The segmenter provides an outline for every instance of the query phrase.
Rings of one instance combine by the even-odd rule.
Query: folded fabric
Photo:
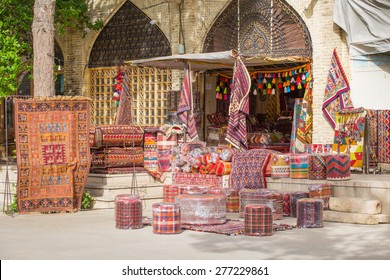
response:
[[[131,166],[144,167],[144,155],[142,147],[128,147],[124,148],[114,147],[106,148],[92,152],[92,157],[91,168],[114,167],[133,167]]]
[[[91,147],[99,148],[102,147],[111,147],[115,146],[119,147],[136,146],[141,146],[143,142],[144,133],[141,127],[128,125],[103,125],[96,127],[90,131],[90,141]]]
[[[217,176],[221,176],[230,174],[231,172],[232,165],[231,162],[219,161],[215,166],[215,173]]]

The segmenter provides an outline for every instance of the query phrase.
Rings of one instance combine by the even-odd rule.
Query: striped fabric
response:
[[[226,211],[231,213],[235,213],[239,212],[239,195],[238,190],[231,188],[223,188],[222,190],[226,197]]]
[[[150,171],[157,171],[158,169],[158,161],[157,140],[157,131],[145,128],[144,139],[144,167]]]
[[[309,154],[301,153],[303,154],[290,154],[290,178],[295,179],[303,179],[308,178],[308,160]]]
[[[230,174],[231,172],[232,167],[232,163],[230,162],[226,162],[221,160],[217,162],[215,166],[215,173],[217,176],[221,176]]]
[[[254,236],[268,236],[273,235],[273,216],[271,207],[264,205],[250,204],[245,206],[244,210],[245,230],[245,235]]]
[[[108,147],[101,150],[93,151],[92,156],[91,169],[97,168],[116,167],[134,167],[132,166],[140,167],[144,167],[144,152],[142,147]]]
[[[167,203],[161,202],[163,203],[156,203],[152,205],[153,217],[153,233],[158,234],[174,234],[181,233],[181,215],[180,208],[179,204],[175,203]]]
[[[239,202],[240,206],[239,217],[242,218],[244,217],[244,210],[246,205],[251,204],[265,204],[272,207],[273,212],[274,220],[278,220],[283,219],[283,194],[275,190],[262,189],[260,190],[243,189],[239,191]]]
[[[326,165],[326,155],[324,154],[313,154],[309,155],[309,164],[308,175],[308,179],[313,180],[326,180],[326,170],[327,172]]]
[[[138,195],[124,194],[120,194],[115,197],[115,210],[116,228],[121,229],[137,229],[142,228],[142,204],[140,199]]]
[[[216,195],[210,194],[196,195],[184,194],[176,196],[175,201],[180,204],[181,210],[181,220],[182,224],[222,224],[226,222],[226,197],[223,195]]]
[[[298,191],[299,192],[294,192],[290,193],[290,216],[293,217],[297,217],[297,201],[300,199],[305,198],[309,198],[309,194],[308,192],[304,192]]]
[[[327,180],[349,180],[351,175],[350,172],[350,155],[348,154],[333,154],[327,156],[326,161],[327,168],[326,177]]]
[[[95,131],[92,131],[93,137],[91,137],[91,141],[92,147],[98,148],[103,147],[108,147],[117,146],[121,147],[128,146],[142,146],[144,135],[142,128],[137,126],[127,125],[104,125],[95,127]]]
[[[307,228],[319,228],[323,227],[323,199],[307,198],[302,199],[298,200],[297,207],[297,226]]]
[[[323,199],[324,205],[324,209],[327,210],[329,209],[329,200],[332,195],[332,186],[329,184],[319,184],[317,185],[310,185],[309,188],[309,197],[312,198],[318,198]]]

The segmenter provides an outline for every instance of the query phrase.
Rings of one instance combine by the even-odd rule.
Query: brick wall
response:
[[[349,56],[345,38],[340,29],[334,24],[332,19],[334,0],[286,0],[290,5],[299,13],[309,29],[313,47],[313,72],[314,84],[313,89],[314,101],[314,124],[313,143],[329,143],[333,141],[333,130],[323,116],[321,108],[328,70],[333,49],[336,48],[346,73],[350,76]],[[65,36],[56,38],[63,52],[65,61],[65,93],[71,90],[76,94],[87,95],[86,90],[87,66],[90,52],[99,32],[89,32],[84,39],[81,32],[69,32]],[[184,9],[182,13],[182,24],[184,32],[184,41],[187,53],[197,52],[201,50],[205,36],[213,23],[218,16],[231,1],[184,0]],[[177,53],[179,42],[183,44],[183,39],[179,38],[180,23],[179,6],[173,1],[147,0],[134,0],[133,3],[143,11],[149,18],[157,20],[160,28],[172,45],[172,53]],[[94,0],[91,5],[91,15],[93,19],[102,18],[106,24],[124,2],[123,0]],[[173,89],[178,88],[178,82],[174,82]]]

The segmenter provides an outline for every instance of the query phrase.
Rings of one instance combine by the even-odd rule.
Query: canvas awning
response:
[[[234,67],[235,59],[235,51],[232,50],[228,51],[205,53],[180,54],[168,56],[129,61],[124,62],[128,65],[148,67],[175,69],[183,70],[184,66],[183,62],[190,62],[193,71],[202,71],[220,69],[231,69]],[[291,67],[310,62],[310,58],[295,57],[295,56],[280,58],[258,57],[240,57],[248,69],[258,67],[270,67],[275,68],[275,66],[280,65],[283,69],[287,66]]]

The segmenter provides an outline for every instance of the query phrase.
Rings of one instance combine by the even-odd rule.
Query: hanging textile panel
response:
[[[379,110],[378,113],[378,127],[377,125],[378,133],[378,162],[381,163],[390,163],[390,110]]]
[[[127,147],[123,148],[119,147],[112,147],[108,148],[104,148],[100,150],[92,152],[92,158],[91,169],[97,168],[110,167],[134,167],[132,166],[140,167],[144,167],[144,152],[142,147]]]
[[[232,164],[232,168],[231,173],[229,179],[229,186],[233,188],[238,190],[246,188],[253,189],[257,189],[266,188],[266,180],[265,171],[269,161],[271,154],[271,150],[261,149],[255,149],[253,150],[245,151],[235,154],[233,158]]]
[[[157,129],[145,128],[144,131],[144,167],[150,171],[157,171],[158,167],[158,162],[157,135]]]
[[[116,146],[122,147],[127,146],[141,146],[143,141],[144,133],[141,127],[129,125],[102,125],[95,128],[91,141],[94,144],[91,146],[97,148],[111,146],[109,147]]]
[[[331,64],[328,73],[327,80],[322,108],[323,113],[333,128],[335,128],[336,124],[336,113],[341,109],[349,108],[353,108],[352,101],[350,95],[350,89],[347,77],[345,74],[336,51],[336,49],[334,49],[333,55],[331,60]]]
[[[67,99],[27,100],[15,100],[15,133],[18,169],[18,179],[17,183],[18,205],[20,213],[55,211],[72,211],[80,208],[82,196],[86,182],[90,164],[89,129],[89,100],[82,98],[71,98]]]
[[[351,169],[362,171],[363,165],[363,154],[365,131],[365,123],[366,111],[362,108],[358,108],[356,109],[349,109],[341,110],[336,113],[336,124],[334,138],[333,149],[332,147],[334,153],[350,154],[350,159]]]
[[[379,161],[378,160],[378,119],[379,111],[371,109],[366,109],[367,115],[367,124],[366,122],[368,135],[367,139],[368,141],[368,145],[369,161],[370,165],[377,165]]]

